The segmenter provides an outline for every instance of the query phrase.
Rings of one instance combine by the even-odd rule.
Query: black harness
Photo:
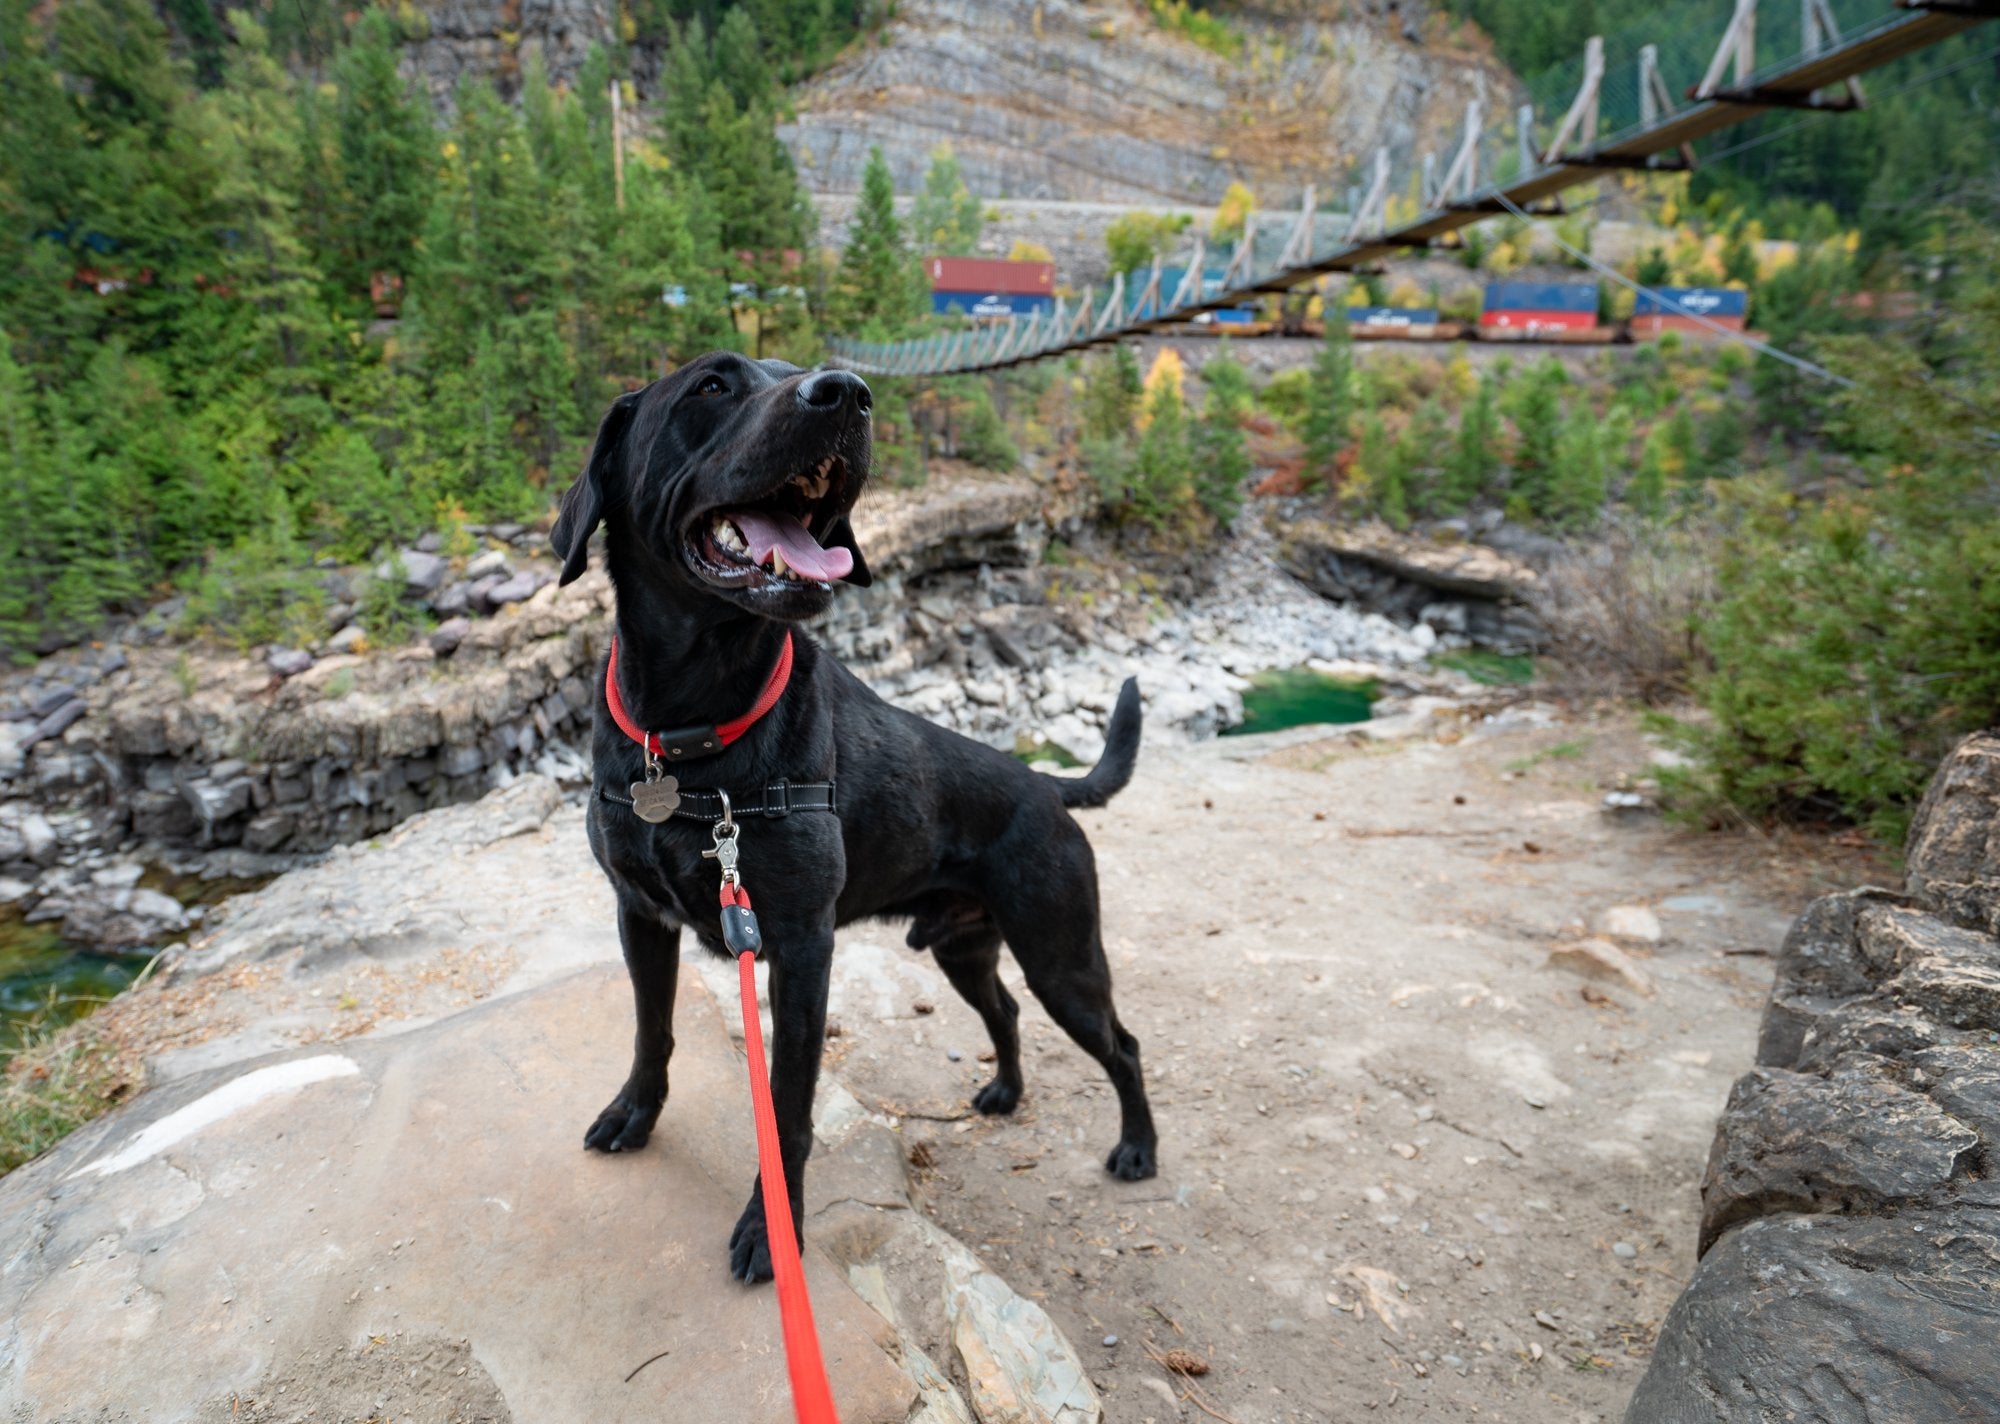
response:
[[[834,781],[795,783],[779,778],[761,788],[755,801],[729,796],[730,810],[734,817],[753,816],[780,820],[794,812],[818,811],[839,814]],[[723,820],[723,803],[721,795],[713,791],[682,789],[670,817],[705,824],[717,824]],[[634,801],[599,785],[594,792],[602,801],[632,809]]]

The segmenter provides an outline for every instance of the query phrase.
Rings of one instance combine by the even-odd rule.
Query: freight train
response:
[[[1474,339],[1483,341],[1594,344],[1654,339],[1667,330],[1706,335],[1717,329],[1745,331],[1749,296],[1742,289],[1670,287],[1640,291],[1630,319],[1606,320],[1599,283],[1500,281],[1485,284],[1477,322],[1443,319],[1438,309],[1383,306],[1338,307],[1356,339],[1435,341]],[[1053,262],[941,257],[925,259],[934,313],[983,321],[1026,318],[1052,311],[1056,303],[1056,274]],[[1190,334],[1321,334],[1321,322],[1280,322],[1253,308],[1233,308],[1197,315],[1186,327]],[[1185,268],[1162,268],[1159,295],[1133,314],[1139,321],[1155,318],[1185,282]],[[1223,271],[1204,270],[1201,295],[1211,297],[1223,290]]]

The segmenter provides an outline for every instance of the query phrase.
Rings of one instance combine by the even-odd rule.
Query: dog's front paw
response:
[[[1157,1174],[1156,1151],[1154,1144],[1126,1140],[1119,1142],[1106,1159],[1106,1170],[1121,1180],[1136,1181],[1152,1178]]]
[[[983,1087],[973,1098],[972,1103],[977,1112],[987,1115],[1007,1115],[1013,1112],[1021,1096],[1020,1089],[997,1078]]]
[[[731,1235],[729,1246],[732,1276],[741,1282],[752,1284],[771,1280],[774,1275],[761,1193],[754,1191]]]
[[[663,1098],[636,1095],[627,1090],[621,1092],[598,1116],[586,1133],[585,1144],[587,1149],[613,1153],[635,1151],[645,1145],[663,1108]]]

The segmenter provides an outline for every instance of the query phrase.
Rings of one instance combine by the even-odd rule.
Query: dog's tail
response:
[[[1066,777],[1051,778],[1057,784],[1064,806],[1072,808],[1102,807],[1129,782],[1136,764],[1141,734],[1142,713],[1137,679],[1128,677],[1123,684],[1107,728],[1105,750],[1092,770],[1082,778]]]

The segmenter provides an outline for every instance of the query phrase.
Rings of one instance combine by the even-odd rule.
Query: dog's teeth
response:
[[[746,541],[733,522],[723,518],[718,518],[712,528],[713,537],[719,547],[734,552],[744,552],[747,548]]]
[[[775,575],[782,578],[787,576],[788,571],[781,551],[774,547],[771,552],[770,559],[770,566]]]

